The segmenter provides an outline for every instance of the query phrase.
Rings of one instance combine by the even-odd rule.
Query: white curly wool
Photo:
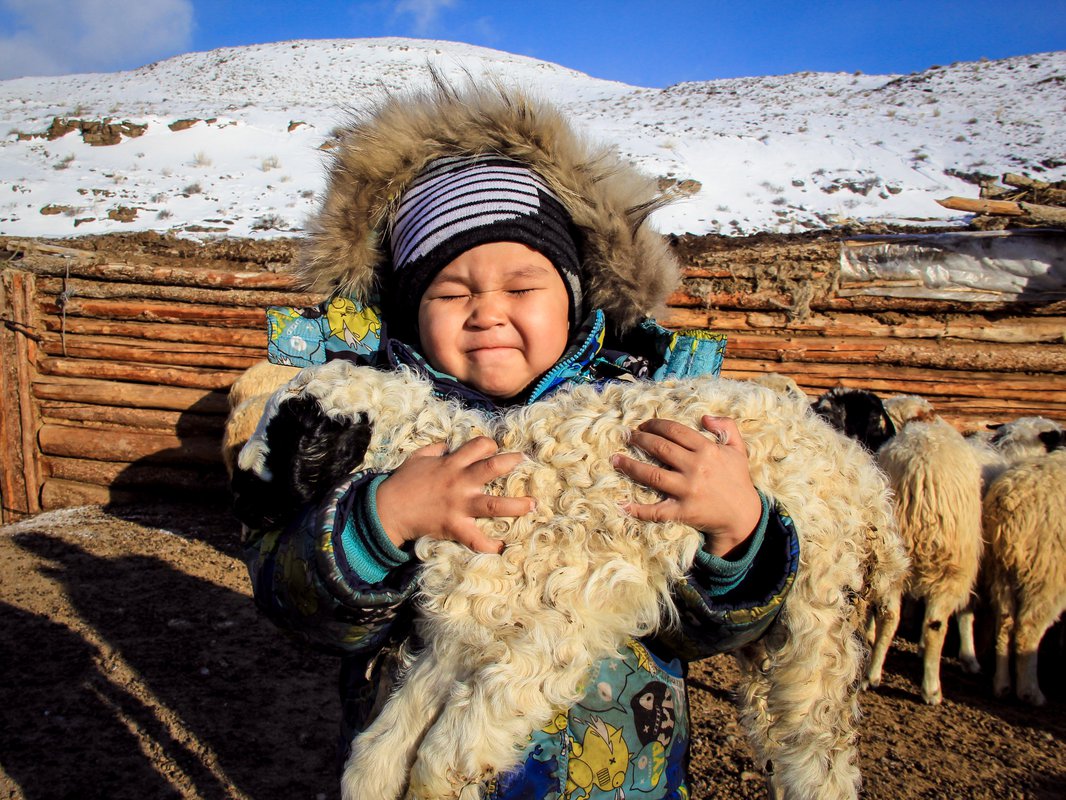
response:
[[[1021,461],[1003,472],[990,486],[984,501],[985,532],[988,540],[988,572],[993,604],[996,611],[996,668],[993,686],[997,696],[1005,696],[1010,690],[1010,653],[1014,652],[1018,698],[1033,705],[1044,705],[1045,698],[1039,687],[1037,672],[1039,645],[1046,631],[1066,609],[1066,449]]]
[[[918,420],[905,423],[900,431],[879,449],[876,459],[888,476],[893,492],[899,529],[912,564],[904,591],[907,595],[926,601],[922,632],[923,662],[922,697],[929,704],[941,703],[940,658],[950,617],[957,613],[964,666],[971,672],[980,671],[973,648],[973,621],[970,600],[977,578],[983,546],[981,528],[981,469],[974,451],[958,431],[938,416],[928,421]],[[884,618],[878,621],[874,648],[866,679],[870,686],[879,686],[886,653],[899,623],[900,596],[890,602]]]
[[[805,399],[791,398],[752,384],[706,378],[656,384],[624,382],[602,388],[580,387],[491,418],[432,398],[429,385],[409,374],[379,372],[337,361],[301,374],[271,402],[299,394],[314,396],[329,415],[367,414],[374,428],[363,468],[395,469],[413,449],[442,439],[454,447],[480,433],[494,437],[503,451],[521,451],[530,458],[489,488],[498,494],[535,496],[538,508],[524,518],[483,520],[483,529],[508,544],[501,556],[477,554],[453,542],[419,539],[415,554],[423,562],[417,625],[426,647],[417,654],[377,720],[356,739],[342,779],[344,800],[479,797],[485,780],[514,766],[529,735],[581,698],[583,683],[597,661],[617,653],[628,638],[648,635],[674,618],[670,589],[691,565],[700,537],[682,524],[641,522],[622,513],[618,501],[653,501],[656,496],[610,467],[609,456],[626,449],[629,432],[647,418],[669,418],[697,428],[703,414],[734,417],[745,439],[754,485],[778,501],[794,520],[801,540],[801,567],[785,606],[771,633],[743,653],[742,713],[760,764],[773,766],[772,792],[796,798],[856,798],[859,780],[855,749],[856,689],[864,653],[857,627],[864,601],[889,596],[902,579],[906,560],[895,530],[884,480],[865,451],[811,414]],[[255,463],[262,427],[242,454],[242,462]]]

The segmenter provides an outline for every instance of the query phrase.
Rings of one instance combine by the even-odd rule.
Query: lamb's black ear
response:
[[[267,451],[264,464],[272,479],[268,481],[250,471],[237,468],[232,481],[235,515],[249,528],[260,530],[283,527],[308,503],[319,500],[342,479],[357,469],[363,461],[373,429],[365,414],[360,414],[353,419],[332,417],[326,414],[315,398],[303,396],[286,399],[268,423],[265,432]]]
[[[1047,452],[1052,452],[1058,449],[1066,447],[1066,431],[1058,430],[1052,431],[1044,431],[1038,434],[1038,437],[1043,444]]]

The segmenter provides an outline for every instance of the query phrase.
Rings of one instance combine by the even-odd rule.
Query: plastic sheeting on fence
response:
[[[841,296],[858,294],[976,302],[1019,302],[1048,303],[1066,299],[1066,230],[1013,230],[989,232],[952,232],[910,235],[856,237],[843,242],[840,260]]]

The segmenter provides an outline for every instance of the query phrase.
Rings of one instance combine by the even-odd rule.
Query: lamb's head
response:
[[[1003,424],[987,426],[994,431],[991,441],[992,446],[1001,453],[1008,462],[1015,463],[1026,458],[1043,455],[1066,446],[1066,430],[1056,422],[1041,416],[1029,416],[1019,418]]]
[[[432,413],[435,407],[449,405],[432,399],[430,385],[405,372],[385,373],[338,360],[301,371],[296,379],[272,395],[255,431],[240,453],[232,482],[235,514],[247,526],[258,529],[284,526],[305,505],[320,499],[339,482],[360,469],[384,471],[396,468],[411,450],[440,440],[452,444],[470,437],[475,426],[469,415]]]
[[[832,426],[859,442],[871,452],[875,452],[896,433],[896,427],[886,411],[880,398],[871,391],[839,387],[827,391],[812,404],[812,409]]]

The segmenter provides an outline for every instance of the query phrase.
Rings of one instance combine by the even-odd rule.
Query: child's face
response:
[[[522,243],[501,242],[480,245],[462,253],[437,274],[422,296],[418,312],[419,334],[423,353],[432,366],[455,377],[463,383],[495,399],[507,399],[518,394],[559,359],[568,342],[568,295],[561,276],[547,257]]]

